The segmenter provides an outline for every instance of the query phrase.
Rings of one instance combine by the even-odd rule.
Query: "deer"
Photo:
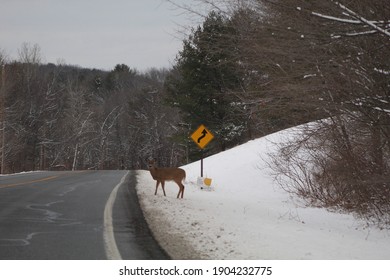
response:
[[[155,195],[157,195],[157,192],[159,184],[161,183],[162,188],[164,195],[165,196],[166,196],[165,189],[165,181],[174,181],[179,187],[179,191],[177,195],[178,199],[181,193],[181,198],[183,198],[184,193],[184,189],[185,187],[182,182],[185,179],[186,175],[186,171],[180,168],[162,168],[156,167],[156,164],[155,160],[149,160],[148,165],[150,173],[154,180],[156,180],[156,186]]]

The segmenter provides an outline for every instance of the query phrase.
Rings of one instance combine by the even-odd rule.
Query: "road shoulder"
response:
[[[142,211],[143,211],[145,218],[155,238],[160,245],[168,254],[172,259],[187,260],[194,260],[205,259],[191,244],[190,240],[188,240],[189,236],[179,230],[170,222],[161,206],[162,206],[161,201],[167,202],[169,203],[171,199],[175,203],[186,203],[182,200],[179,200],[175,197],[165,197],[161,195],[154,196],[154,190],[155,182],[150,176],[149,172],[141,170],[136,172],[137,176],[136,175],[137,180],[136,189]]]

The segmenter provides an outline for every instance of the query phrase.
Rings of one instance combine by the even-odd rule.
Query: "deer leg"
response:
[[[156,182],[156,186],[155,195],[157,195],[158,186],[160,182],[157,180]]]
[[[165,181],[162,181],[161,183],[164,195],[165,196],[166,196],[165,189]]]
[[[184,191],[185,187],[181,182],[181,197],[182,199],[184,195]]]
[[[176,182],[179,187],[179,191],[177,197],[178,199],[180,195],[181,193],[181,198],[183,198],[184,190],[184,185],[180,182]]]

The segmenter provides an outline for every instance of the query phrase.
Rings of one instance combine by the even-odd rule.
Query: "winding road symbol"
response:
[[[199,148],[203,149],[214,137],[214,136],[204,125],[200,125],[197,130],[194,131],[191,136],[192,140],[197,144]]]
[[[200,143],[201,140],[206,137],[207,133],[208,133],[206,129],[205,128],[202,132],[202,136],[201,136],[197,139],[197,143]]]

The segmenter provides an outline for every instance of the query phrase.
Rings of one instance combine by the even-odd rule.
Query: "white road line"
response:
[[[109,197],[105,206],[104,215],[104,227],[103,236],[105,248],[107,259],[112,260],[121,260],[122,258],[117,246],[115,239],[113,228],[113,224],[112,213],[114,204],[117,194],[118,189],[124,183],[126,176],[130,173],[128,171],[122,178],[118,185],[115,186]]]

